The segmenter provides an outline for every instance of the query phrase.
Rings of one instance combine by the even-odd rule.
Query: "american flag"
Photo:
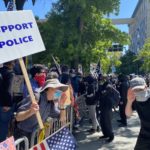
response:
[[[77,148],[76,141],[72,134],[70,132],[68,128],[66,127],[61,128],[58,132],[57,132],[47,138],[40,143],[31,148],[30,150],[76,150]]]
[[[14,139],[15,138],[12,137],[8,138],[4,141],[0,143],[0,150],[16,150]]]
[[[14,1],[12,0],[10,0],[7,6],[7,11],[13,11],[14,5]]]
[[[96,67],[95,72],[93,74],[94,77],[98,78],[100,74],[102,74],[101,66],[100,61],[101,60],[99,60]]]

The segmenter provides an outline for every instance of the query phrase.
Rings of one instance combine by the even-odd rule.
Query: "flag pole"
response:
[[[59,74],[61,75],[61,71],[60,66],[57,62],[53,56],[52,54],[51,56],[55,64]]]

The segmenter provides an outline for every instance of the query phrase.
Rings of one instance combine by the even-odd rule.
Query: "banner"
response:
[[[45,48],[40,34],[36,23],[35,18],[32,12],[33,11],[27,10],[29,11],[16,11],[0,12],[0,57],[1,55],[0,64],[6,62],[26,56],[45,50]]]

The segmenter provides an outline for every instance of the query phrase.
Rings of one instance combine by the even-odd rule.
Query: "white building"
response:
[[[130,24],[129,25],[129,33],[131,37],[131,41],[130,50],[136,54],[138,53],[138,52],[143,46],[145,42],[145,39],[150,38],[150,0],[139,0],[139,1],[133,13],[132,17],[134,20],[135,21]]]

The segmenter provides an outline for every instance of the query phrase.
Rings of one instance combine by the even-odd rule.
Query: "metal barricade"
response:
[[[38,129],[36,130],[32,133],[31,138],[30,147],[34,146],[36,144],[35,141],[37,141],[37,136],[38,138],[37,134],[38,136]]]
[[[32,134],[31,139],[31,145],[30,145],[31,147],[38,143],[39,143],[40,140],[39,139],[43,140],[41,139],[43,139],[53,134],[58,131],[58,130],[64,126],[67,126],[65,125],[69,126],[70,132],[72,132],[72,127],[73,127],[72,123],[73,119],[73,108],[70,106],[69,105],[66,109],[66,120],[65,124],[62,124],[60,120],[56,118],[48,118],[46,122],[47,123],[44,123],[45,130],[44,130],[44,137],[40,138],[42,137],[39,136],[43,136],[41,133],[41,135],[40,134],[41,130],[39,129],[35,130]]]
[[[24,136],[25,137],[20,138],[15,141],[16,150],[20,150],[20,145],[23,141],[24,142],[25,148],[24,150],[29,150],[29,143],[28,138]]]
[[[78,106],[79,110],[80,117],[82,118],[86,116],[87,116],[87,106],[85,101],[86,97],[85,99],[85,94],[81,95],[80,96],[76,98],[76,102]]]
[[[66,116],[67,120],[66,123],[70,124],[69,125],[70,132],[72,133],[73,125],[73,107],[72,106],[65,108],[67,109],[66,114],[67,118]]]

